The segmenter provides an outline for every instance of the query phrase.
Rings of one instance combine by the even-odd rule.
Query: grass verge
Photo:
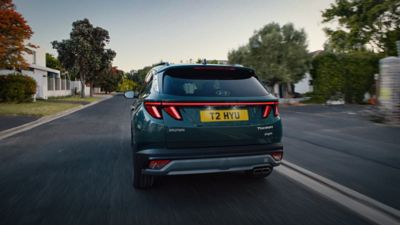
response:
[[[79,106],[79,104],[66,103],[52,102],[40,101],[38,100],[37,102],[27,103],[0,103],[0,115],[13,115],[36,116],[46,116],[59,113],[60,112]]]
[[[79,103],[81,102],[85,102],[89,103],[94,102],[100,99],[100,97],[90,97],[82,98],[79,96],[70,96],[66,97],[50,97],[49,100],[52,101],[69,102],[75,102]]]

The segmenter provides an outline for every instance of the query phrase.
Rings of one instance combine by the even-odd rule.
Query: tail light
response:
[[[278,103],[273,103],[275,104],[270,104],[265,106],[262,117],[264,118],[268,118],[269,115],[272,110],[273,110],[275,118],[279,116],[279,112]]]
[[[273,105],[274,109],[274,115],[275,117],[279,116],[280,113],[279,112],[278,103],[277,103]]]
[[[272,156],[274,160],[278,161],[282,160],[283,156],[283,152],[274,152],[270,154],[272,155],[270,156]]]
[[[144,106],[147,112],[154,118],[159,119],[163,119],[162,113],[162,109],[171,117],[177,120],[182,120],[183,118],[179,111],[179,106],[188,107],[214,106],[254,106],[258,105],[260,106],[264,106],[262,117],[267,119],[272,110],[275,117],[279,116],[278,102],[161,102],[147,101],[149,102],[144,102]]]
[[[169,163],[170,163],[171,160],[150,160],[148,166],[148,168],[153,169],[161,169]]]
[[[162,119],[161,104],[161,102],[144,102],[144,106],[147,112],[153,117],[157,119]]]
[[[180,114],[178,110],[175,106],[168,106],[163,109],[173,118],[177,120],[182,120],[182,116]]]
[[[144,106],[147,112],[154,118],[158,119],[162,119],[162,109],[163,109],[173,118],[177,120],[182,120],[182,117],[178,109],[174,106],[165,106],[163,107],[161,102],[144,102]]]
[[[266,105],[263,113],[263,118],[268,118],[269,115],[271,111],[271,106],[270,105]]]

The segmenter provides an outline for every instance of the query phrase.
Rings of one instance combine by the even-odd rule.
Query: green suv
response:
[[[124,93],[126,98],[137,98],[132,106],[131,121],[131,138],[133,153],[133,183],[136,188],[147,188],[153,185],[156,176],[244,171],[249,177],[262,178],[270,174],[275,166],[280,164],[283,154],[283,147],[281,143],[282,128],[277,99],[269,93],[258,80],[254,70],[238,66],[206,65],[201,64],[189,65],[164,65],[153,67],[144,80],[146,84],[138,96],[132,91]]]

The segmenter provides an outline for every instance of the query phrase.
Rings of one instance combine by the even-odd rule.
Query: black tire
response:
[[[136,151],[136,142],[134,138],[133,132],[131,129],[131,145],[133,157],[133,184],[134,188],[141,189],[151,188],[153,186],[154,182],[154,176],[153,176],[142,174],[142,169],[145,168],[145,163],[144,163],[137,157],[135,153]]]
[[[154,176],[142,174],[142,168],[143,168],[142,164],[139,160],[134,157],[133,174],[133,186],[136,188],[141,189],[145,189],[150,188],[153,186],[154,182]]]
[[[250,178],[256,179],[260,179],[264,178],[268,176],[273,172],[273,168],[271,168],[271,170],[267,173],[254,174],[253,171],[254,170],[245,171],[245,176],[249,177]]]

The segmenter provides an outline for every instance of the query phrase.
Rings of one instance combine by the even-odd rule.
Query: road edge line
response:
[[[283,161],[281,166],[276,168],[276,171],[302,184],[308,188],[343,206],[365,218],[372,222],[379,224],[398,225],[400,222],[400,211],[375,200],[371,198],[335,182],[289,162]]]
[[[5,130],[0,132],[0,141],[7,138],[12,136],[29,130],[57,119],[58,119],[76,112],[92,106],[104,101],[112,98],[114,96],[112,95],[111,95],[99,100],[85,105],[81,105],[77,107],[64,111],[54,115],[42,117],[34,121],[15,127]]]

